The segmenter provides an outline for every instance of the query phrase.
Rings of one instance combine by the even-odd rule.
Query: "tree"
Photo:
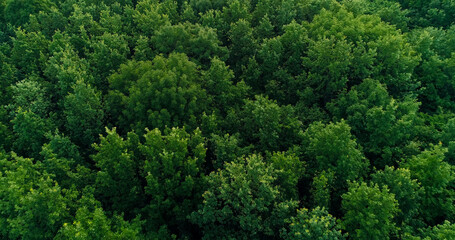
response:
[[[82,81],[78,81],[73,87],[75,93],[71,93],[66,96],[64,102],[65,127],[72,141],[83,149],[88,149],[101,132],[103,123],[104,113],[103,111],[99,93],[88,84],[87,84]]]
[[[43,12],[49,11],[51,7],[55,6],[53,2],[49,0],[42,1],[40,0],[35,0],[31,1],[25,0],[5,0],[5,7],[4,11],[5,15],[5,20],[12,24],[16,26],[20,26],[28,22],[30,14],[35,14],[41,11],[45,11]]]
[[[140,177],[140,169],[142,169],[144,163],[139,162],[134,156],[130,148],[134,148],[134,139],[139,137],[133,133],[128,133],[128,139],[125,140],[119,136],[115,128],[111,130],[106,129],[107,135],[100,138],[100,143],[92,145],[97,153],[91,156],[99,170],[96,176],[96,196],[103,204],[108,211],[115,211],[119,213],[125,213],[128,218],[133,218],[140,208],[144,206],[144,195]]]
[[[137,3],[133,16],[135,24],[137,25],[138,30],[146,36],[149,37],[153,36],[158,29],[163,26],[170,25],[169,13],[162,3],[158,1],[150,0],[142,0]]]
[[[372,175],[372,182],[380,187],[384,187],[387,186],[390,192],[390,193],[394,194],[398,204],[399,212],[396,217],[395,221],[398,225],[396,226],[411,225],[415,218],[418,213],[419,205],[419,200],[421,192],[420,187],[417,180],[411,178],[411,172],[407,169],[390,167],[386,167],[383,171],[378,171]]]
[[[256,96],[256,100],[246,100],[243,109],[238,112],[231,111],[228,115],[226,121],[227,128],[232,132],[238,132],[242,139],[244,145],[253,144],[255,149],[262,151],[286,151],[295,144],[298,144],[301,140],[302,133],[300,129],[302,124],[295,116],[294,110],[292,106],[280,106],[274,101],[262,96]]]
[[[65,31],[67,22],[68,20],[58,8],[53,6],[45,11],[40,11],[36,13],[30,15],[28,23],[24,24],[24,29],[30,32],[42,32],[46,37],[51,38],[56,31]]]
[[[280,235],[283,239],[287,240],[310,239],[319,239],[326,240],[345,239],[346,236],[342,234],[338,227],[336,223],[336,219],[332,216],[323,208],[316,207],[318,208],[313,209],[310,211],[304,208],[297,211],[297,216],[293,217],[288,220],[289,224],[289,230],[283,230]]]
[[[203,169],[206,155],[206,151],[203,138],[200,131],[197,129],[192,133],[188,133],[185,129],[174,128],[170,129],[166,129],[164,133],[157,129],[147,131],[145,135],[145,142],[138,147],[145,160],[143,168],[143,173],[146,180],[145,193],[147,197],[150,201],[144,210],[147,218],[148,229],[154,231],[158,232],[159,228],[167,228],[171,229],[173,233],[190,233],[194,230],[186,221],[187,216],[202,202],[201,197],[205,187],[205,181]]]
[[[334,115],[336,119],[345,119],[352,128],[352,132],[357,138],[359,143],[363,146],[365,154],[371,161],[374,166],[383,169],[386,165],[393,166],[403,157],[412,155],[418,153],[414,139],[416,138],[419,121],[417,114],[420,104],[413,99],[406,99],[402,101],[396,100],[390,96],[386,87],[377,80],[365,79],[362,83],[353,87],[347,94],[340,94],[338,99],[326,105],[330,112]]]
[[[382,21],[386,22],[397,27],[405,32],[408,30],[408,23],[411,19],[409,16],[410,12],[409,9],[403,9],[399,2],[400,1],[384,1],[380,0],[368,1],[363,0],[357,1],[349,1],[345,0],[341,2],[345,8],[356,15],[367,14],[376,15],[380,17]]]
[[[0,108],[0,152],[5,151],[12,151],[11,146],[13,142],[14,136],[13,132],[10,126],[10,119],[9,119],[7,110],[4,108]]]
[[[286,104],[299,102],[302,108],[315,105],[320,108],[345,89],[358,84],[365,78],[376,78],[382,83],[386,84],[392,96],[401,98],[417,88],[420,84],[410,77],[419,61],[419,57],[402,34],[393,27],[381,21],[379,17],[371,15],[355,15],[349,12],[345,8],[338,6],[320,10],[319,14],[315,15],[313,21],[300,23],[292,22],[283,27],[284,32],[281,36],[263,41],[255,58],[261,73],[245,77],[252,79],[246,82],[251,83],[253,88],[257,89],[254,84],[260,83],[258,88],[265,87],[267,94],[280,102]],[[356,26],[354,29],[348,26]],[[253,64],[247,68],[253,68]],[[249,65],[255,63],[250,61]]]
[[[304,162],[300,160],[297,156],[293,151],[295,149],[291,149],[286,152],[276,152],[272,154],[268,154],[267,161],[270,162],[277,171],[276,178],[277,176],[276,182],[279,186],[280,193],[287,199],[297,200],[299,199],[298,190],[297,186],[299,181],[303,178],[305,170]]]
[[[214,29],[196,24],[191,24],[187,22],[176,25],[171,25],[163,26],[156,31],[155,35],[151,38],[151,42],[154,47],[156,54],[169,54],[173,52],[182,53],[186,54],[191,60],[203,66],[208,66],[212,57],[217,57],[224,60],[227,58],[227,49],[221,46],[221,43],[218,38]]]
[[[296,210],[297,202],[283,199],[277,187],[274,183],[276,178],[276,170],[271,166],[266,164],[259,155],[252,155],[245,158],[241,158],[233,162],[225,163],[225,169],[214,172],[208,177],[208,189],[203,195],[204,201],[198,210],[192,213],[190,219],[202,229],[203,239],[261,239],[278,237],[279,229],[285,226],[285,219]]]
[[[232,135],[226,134],[222,136],[217,135],[213,134],[209,142],[213,145],[213,152],[216,158],[212,160],[213,167],[215,170],[219,169],[223,169],[225,164],[234,160],[241,157],[248,155],[251,149],[251,146],[245,147],[240,146],[241,141],[239,139],[239,134]]]
[[[44,74],[49,82],[50,93],[52,94],[52,98],[57,104],[57,109],[61,111],[64,107],[64,99],[69,93],[73,93],[73,85],[80,81],[91,84],[95,81],[90,71],[88,62],[84,59],[78,57],[77,53],[69,43],[65,36],[56,33],[50,47],[54,54],[49,58],[46,69],[44,70]]]
[[[339,41],[333,37],[329,38],[324,38],[309,42],[308,56],[302,58],[303,64],[307,69],[307,74],[304,82],[307,88],[313,89],[316,93],[316,97],[315,102],[322,100],[325,102],[333,98],[346,87],[348,80],[347,75],[353,60],[352,52],[352,45],[346,41]]]
[[[347,44],[352,46],[352,61],[345,76],[350,80],[349,85],[351,86],[368,77],[377,79],[382,83],[386,84],[391,95],[395,97],[401,97],[414,90],[418,87],[418,83],[411,78],[411,74],[418,63],[419,57],[409,44],[404,36],[392,26],[381,21],[379,17],[372,15],[361,15],[355,16],[342,7],[333,11],[323,10],[314,18],[312,22],[304,25],[308,32],[309,38],[316,41],[326,38],[333,38],[337,41],[346,41]],[[348,26],[356,26],[354,29]]]
[[[349,125],[345,122],[341,121],[342,122],[325,124],[318,122],[312,123],[308,128],[303,135],[303,140],[302,144],[303,154],[302,158],[307,159],[307,170],[309,176],[313,176],[313,200],[319,199],[323,201],[316,203],[330,208],[333,211],[340,209],[341,199],[341,195],[347,190],[348,182],[361,179],[365,176],[368,170],[369,163],[362,153],[361,148],[351,134]]]
[[[438,109],[442,107],[446,109],[453,109],[453,103],[452,95],[455,91],[455,87],[453,84],[453,75],[452,73],[453,65],[451,66],[450,61],[451,55],[446,53],[453,51],[451,42],[453,31],[445,31],[441,29],[429,28],[414,30],[409,36],[409,41],[414,45],[416,50],[421,54],[421,60],[414,72],[415,76],[422,84],[419,99],[422,103],[422,111],[430,113],[435,113]]]
[[[116,215],[110,218],[106,214],[101,207],[99,202],[95,200],[93,196],[90,192],[86,192],[78,202],[79,208],[77,209],[73,223],[64,222],[55,238],[57,240],[64,240],[68,239],[75,240],[100,240],[104,239],[125,240],[130,239],[135,240],[144,238],[140,233],[142,222],[136,219],[130,222],[124,220],[122,216]]]
[[[125,130],[129,130],[134,129],[138,134],[143,132],[146,127],[163,129],[166,127],[182,126],[186,125],[191,128],[195,128],[196,121],[206,108],[206,91],[202,89],[198,80],[200,73],[194,63],[188,60],[187,56],[183,54],[173,53],[167,58],[158,55],[152,62],[131,62],[121,67],[118,73],[112,75],[109,80],[111,92],[109,92],[108,99],[109,112],[118,127]]]
[[[233,71],[221,60],[215,57],[216,58],[211,59],[211,63],[210,68],[202,73],[202,75],[204,82],[203,86],[206,90],[209,98],[208,100],[211,104],[211,106],[221,114],[224,115],[231,109],[238,109],[242,104],[244,99],[248,92],[249,88],[245,83],[246,82],[241,81],[235,84]]]
[[[304,148],[305,154],[308,158],[309,162],[309,168],[312,173],[317,173],[326,170],[333,170],[338,180],[336,184],[338,187],[347,186],[347,181],[353,181],[358,179],[365,175],[369,165],[366,159],[363,155],[360,147],[356,141],[350,133],[351,129],[345,121],[340,121],[342,122],[325,124],[318,122],[311,124],[305,132],[304,135]]]
[[[93,48],[93,52],[88,55],[88,61],[92,69],[92,71],[98,80],[94,84],[98,89],[104,93],[106,93],[108,88],[108,84],[106,78],[119,68],[121,64],[125,63],[129,54],[130,50],[128,46],[128,42],[125,40],[125,36],[117,34],[104,33],[102,36],[97,37],[92,41],[91,46]]]
[[[447,153],[445,154],[446,158],[446,161],[450,163],[451,165],[455,165],[455,118],[452,118],[448,120],[446,125],[445,125],[441,134],[441,143],[443,143],[448,149]]]
[[[425,235],[432,239],[450,239],[454,237],[455,235],[455,225],[448,221],[446,221],[442,224],[440,224],[435,226],[426,233]]]
[[[43,145],[42,150],[40,153],[42,157],[43,161],[43,167],[47,173],[53,175],[53,179],[63,188],[69,189],[76,184],[73,178],[73,171],[76,167],[75,160],[71,158],[65,158],[54,152],[53,146],[48,143]],[[53,145],[54,145],[60,136],[57,135],[53,140]]]
[[[370,186],[363,182],[361,183],[353,182],[355,183],[350,184],[349,191],[342,196],[343,200],[342,205],[343,210],[345,213],[342,223],[342,227],[349,233],[349,235],[358,239],[390,239],[391,234],[395,233],[396,229],[394,218],[398,212],[398,205],[394,194],[390,193],[387,187],[380,188],[375,184]]]
[[[423,195],[420,199],[420,214],[426,222],[431,225],[440,223],[441,219],[447,219],[451,220],[455,210],[453,204],[455,193],[451,186],[452,186],[455,176],[453,170],[453,166],[444,161],[444,155],[447,149],[439,145],[437,145],[422,152],[422,153],[407,160],[402,163],[402,167],[408,168],[410,170],[412,178],[417,180],[421,184],[423,191]]]
[[[250,57],[254,56],[257,50],[258,46],[253,36],[253,30],[249,22],[241,18],[238,22],[231,24],[229,33],[228,33],[230,45],[230,53],[229,57],[228,62],[233,68],[237,76],[240,76],[243,70],[242,67],[246,65]]]
[[[12,96],[12,103],[9,107],[12,109],[16,109],[20,108],[29,110],[34,113],[43,118],[47,116],[49,109],[50,105],[48,95],[46,89],[41,84],[39,78],[31,77],[18,82],[15,85],[11,86]]]
[[[324,170],[318,174],[313,177],[313,179],[311,191],[313,203],[313,206],[316,206],[328,209],[331,209],[331,193],[332,195],[331,189],[335,186],[334,184],[335,176],[333,170],[328,169],[330,170]]]
[[[21,78],[24,78],[31,75],[39,75],[43,71],[45,67],[45,63],[48,57],[48,46],[50,43],[41,32],[27,32],[19,28],[15,32],[15,36],[12,41],[13,43],[13,47],[11,50],[11,60],[19,71]],[[10,2],[16,2],[15,0]]]
[[[17,81],[17,70],[14,66],[14,64],[10,62],[10,58],[5,55],[4,53],[0,52],[0,105],[4,105],[8,104],[8,102],[12,95],[11,91],[9,91],[9,87]]]
[[[19,157],[14,153],[10,156],[2,156],[0,163],[1,167],[0,178],[0,204],[1,202],[0,214],[1,218],[0,223],[1,227],[0,234],[1,238],[16,239],[52,239],[60,228],[64,221],[68,221],[70,218],[69,206],[74,196],[74,192],[62,189],[50,177],[42,168],[42,165],[38,162],[33,164],[33,160]]]
[[[39,152],[40,153],[42,145],[46,142],[46,133],[53,130],[52,122],[48,119],[44,119],[29,110],[26,110],[19,107],[15,112],[14,119],[11,121],[13,125],[13,132],[15,135],[13,145],[13,150],[18,153],[22,156],[35,158],[38,159],[40,158]]]
[[[397,1],[405,8],[410,10],[410,19],[413,27],[424,27],[428,26],[445,27],[451,26],[453,23],[453,17],[455,13],[454,9],[454,3],[450,1],[425,1],[417,0],[419,1],[402,0]]]

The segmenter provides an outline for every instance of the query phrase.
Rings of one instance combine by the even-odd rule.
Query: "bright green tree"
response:
[[[283,230],[280,235],[281,235],[282,239],[288,240],[311,239],[332,240],[341,239],[345,239],[346,237],[337,226],[336,219],[332,216],[323,208],[318,207],[314,209],[310,210],[303,208],[297,211],[297,216],[292,217],[288,220],[289,224],[289,230]]]
[[[0,224],[1,225],[0,236],[6,239],[52,239],[64,222],[70,219],[69,205],[74,197],[74,192],[62,189],[42,168],[40,163],[33,163],[33,160],[20,157],[13,153],[11,156],[2,156],[1,162],[0,179],[0,213],[1,217]]]
[[[286,225],[285,219],[296,211],[297,202],[283,199],[278,188],[275,184],[276,176],[276,171],[272,166],[265,163],[259,155],[252,155],[248,157],[239,159],[233,162],[225,164],[225,169],[212,173],[208,179],[208,189],[203,195],[204,201],[200,208],[191,215],[191,221],[196,224],[202,229],[203,239],[261,239],[278,237],[279,230]]]
[[[437,145],[424,151],[420,154],[409,159],[402,163],[402,166],[410,170],[412,178],[417,180],[421,185],[423,190],[423,194],[420,199],[420,214],[427,223],[432,224],[438,223],[439,219],[447,219],[452,220],[452,217],[455,210],[453,204],[455,197],[455,193],[452,187],[455,178],[453,166],[444,161],[445,155],[447,149],[439,145]]]
[[[47,116],[50,105],[46,87],[45,89],[40,82],[39,78],[31,77],[18,82],[15,85],[11,86],[12,96],[12,103],[9,108],[16,109],[20,107],[23,109],[27,109],[34,113],[43,118]]]
[[[420,193],[421,195],[420,187],[417,180],[411,178],[411,172],[407,169],[390,167],[386,167],[383,171],[379,171],[371,175],[373,183],[378,184],[379,187],[383,187],[387,186],[390,192],[394,194],[397,201],[400,212],[397,215],[395,220],[398,226],[402,225],[411,224],[414,220],[418,213]]]
[[[113,130],[106,129],[107,135],[100,138],[100,143],[93,145],[96,152],[92,157],[99,170],[96,177],[96,196],[103,204],[107,210],[127,214],[129,217],[134,216],[138,209],[144,206],[143,190],[140,181],[140,171],[143,167],[143,163],[136,161],[130,149],[138,146],[133,146],[134,140],[137,136],[130,132],[129,138],[125,140],[117,134],[115,127]]]
[[[303,178],[305,170],[304,168],[305,163],[299,159],[299,157],[293,152],[293,148],[287,152],[276,152],[272,154],[268,154],[267,161],[270,162],[277,171],[277,178],[276,182],[280,187],[280,192],[284,195],[286,199],[299,200],[298,193],[298,182]]]
[[[417,114],[420,104],[413,99],[406,99],[402,101],[398,101],[390,96],[387,88],[377,80],[365,79],[362,83],[353,87],[347,94],[340,94],[338,99],[327,105],[328,108],[337,119],[346,119],[347,123],[352,127],[352,131],[364,149],[365,155],[372,161],[373,165],[381,169],[388,165],[392,166],[404,157],[418,153],[415,140],[418,133],[417,128],[419,121]]]
[[[196,24],[191,24],[187,22],[182,24],[162,26],[151,39],[152,46],[154,46],[157,54],[169,54],[173,52],[182,53],[186,54],[191,60],[204,66],[208,66],[210,62],[210,58],[216,57],[225,60],[227,56],[227,49],[221,46],[221,43],[218,38],[214,29]]]
[[[203,167],[206,155],[205,140],[198,129],[192,133],[188,133],[185,129],[173,128],[171,129],[166,129],[163,134],[159,129],[147,130],[145,137],[145,142],[139,146],[140,150],[144,157],[146,163],[143,167],[143,171],[146,182],[145,191],[146,197],[150,200],[144,210],[147,218],[148,229],[152,231],[157,231],[161,228],[169,228],[175,233],[182,233],[192,231],[186,220],[187,216],[196,209],[198,204],[202,202],[201,197],[205,187]]]
[[[345,213],[343,217],[342,225],[351,237],[358,239],[389,239],[396,230],[394,219],[398,211],[398,204],[393,193],[390,193],[387,187],[380,188],[375,184],[370,186],[364,182],[360,183],[355,182],[350,185],[348,192],[342,196],[343,200],[342,205],[343,210]]]
[[[103,93],[107,92],[108,87],[108,83],[106,78],[119,68],[120,65],[126,62],[130,51],[128,43],[123,35],[105,33],[101,36],[97,37],[93,39],[91,44],[91,48],[93,48],[93,52],[88,55],[88,61],[97,80],[94,84],[99,90],[103,91]]]
[[[123,129],[134,129],[137,133],[141,133],[146,127],[164,129],[166,125],[169,127],[189,125],[194,128],[198,118],[206,108],[206,91],[202,89],[199,81],[200,73],[197,68],[196,64],[188,60],[187,55],[174,53],[170,55],[168,59],[158,55],[152,62],[131,62],[121,67],[118,73],[111,76],[109,80],[111,90],[108,97],[109,113],[112,116],[116,126]]]
[[[325,124],[318,122],[311,124],[304,134],[304,148],[305,154],[308,158],[309,162],[309,167],[313,173],[328,170],[332,170],[334,171],[339,182],[335,183],[339,187],[346,186],[347,181],[357,180],[366,174],[369,163],[364,156],[359,145],[351,134],[351,129],[345,121],[340,121],[342,122]]]
[[[76,210],[74,221],[63,223],[58,233],[55,238],[57,240],[105,240],[109,239],[118,240],[127,240],[129,239],[134,240],[143,239],[143,237],[140,233],[141,229],[141,223],[137,218],[130,222],[126,221],[119,215],[115,215],[110,218],[101,207],[99,202],[95,200],[95,199],[91,193],[85,193],[77,203],[81,206]]]

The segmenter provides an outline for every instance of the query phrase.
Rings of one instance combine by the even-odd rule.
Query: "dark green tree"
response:
[[[11,60],[14,64],[18,70],[21,78],[23,78],[32,75],[39,75],[45,68],[45,64],[47,60],[48,56],[48,46],[50,43],[41,32],[27,32],[19,28],[15,32],[15,36],[12,40],[13,44],[13,48],[11,50]]]
[[[28,22],[30,14],[35,14],[41,11],[45,11],[43,12],[50,11],[51,7],[55,6],[53,1],[49,0],[43,0],[45,1],[37,0],[31,0],[33,1],[25,0],[6,0],[4,3],[5,5],[3,14],[6,21],[16,26],[22,25]]]
[[[87,84],[82,81],[77,81],[73,87],[73,92],[67,95],[64,100],[64,114],[66,119],[65,124],[65,128],[69,135],[72,141],[83,149],[88,149],[102,131],[104,114],[100,98],[100,94],[88,84]]]
[[[295,144],[301,143],[302,135],[302,124],[295,115],[294,109],[291,105],[285,106],[280,106],[274,101],[262,96],[256,96],[256,100],[246,100],[244,107],[240,112],[231,111],[228,115],[226,121],[228,129],[232,132],[238,132],[243,140],[243,145],[248,145],[253,144],[255,149],[262,151],[286,151]]]
[[[48,119],[44,119],[29,110],[23,109],[19,107],[15,112],[14,118],[11,122],[13,126],[14,139],[13,146],[13,150],[22,156],[27,157],[35,158],[39,159],[40,157],[39,153],[40,153],[42,145],[46,142],[46,133],[53,130],[53,126],[52,122]]]

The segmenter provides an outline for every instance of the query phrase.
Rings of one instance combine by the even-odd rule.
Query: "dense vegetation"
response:
[[[0,0],[0,239],[109,239],[399,239],[455,239],[455,2],[450,0],[72,0]]]

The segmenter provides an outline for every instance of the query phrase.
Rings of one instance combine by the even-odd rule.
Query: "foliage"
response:
[[[327,213],[326,209],[318,207],[310,211],[306,208],[298,210],[296,217],[291,217],[289,227],[289,231],[285,231],[281,233],[282,237],[287,240],[298,239],[322,239],[326,240],[331,239],[345,239],[345,237],[338,228],[334,217]]]
[[[131,62],[121,67],[119,73],[113,75],[110,79],[111,90],[108,96],[109,105],[115,108],[111,114],[116,121],[116,125],[124,129],[129,129],[131,127],[138,132],[143,132],[144,127],[164,129],[166,126],[171,127],[184,125],[193,126],[196,122],[197,117],[205,110],[206,103],[204,100],[206,96],[206,92],[201,87],[197,80],[200,73],[194,63],[188,60],[186,55],[177,53],[169,55],[169,58],[158,56],[151,62]],[[129,125],[134,122],[133,126]],[[136,74],[132,76],[129,74]]]
[[[411,172],[407,169],[403,169],[401,168],[395,169],[392,167],[386,167],[383,171],[379,171],[372,175],[372,182],[382,187],[388,186],[390,193],[394,194],[397,201],[398,205],[400,211],[397,216],[396,219],[397,224],[400,225],[412,222],[414,217],[418,214],[420,194],[421,194],[420,187],[419,183],[415,179],[411,179]]]
[[[197,129],[191,134],[184,129],[173,128],[165,130],[164,135],[159,129],[147,130],[145,137],[145,142],[138,147],[145,159],[143,168],[143,172],[147,185],[144,187],[145,193],[150,200],[149,205],[145,208],[148,219],[148,223],[151,229],[157,231],[156,226],[167,226],[173,228],[177,228],[182,232],[191,230],[185,218],[201,203],[201,196],[205,187],[205,182],[204,173],[202,167],[205,161],[206,150],[201,132]]]
[[[452,0],[74,0],[0,0],[0,239],[377,239],[453,239],[455,189],[455,4]]]
[[[67,95],[64,100],[64,114],[66,118],[65,127],[70,137],[75,144],[82,147],[87,147],[88,144],[95,142],[96,137],[100,134],[103,123],[104,112],[102,110],[100,95],[90,86],[81,81],[79,81],[73,86],[74,92]]]
[[[453,166],[444,161],[444,155],[447,150],[439,145],[437,145],[432,148],[425,151],[403,163],[403,166],[410,169],[412,178],[417,179],[420,183],[424,192],[421,201],[420,213],[424,219],[426,221],[431,224],[438,223],[438,220],[451,216],[454,210],[453,204],[455,193],[452,187],[454,179]]]
[[[370,186],[365,183],[359,183],[355,182],[351,184],[348,192],[342,196],[343,200],[342,206],[345,213],[342,224],[343,228],[349,232],[352,237],[359,239],[389,239],[391,234],[392,234],[397,230],[393,220],[398,211],[398,204],[393,193],[390,193],[387,187],[380,188],[375,184]]]
[[[133,133],[129,134],[129,138],[125,140],[119,136],[115,128],[111,130],[106,129],[107,137],[100,137],[100,143],[93,146],[97,153],[92,157],[96,165],[100,170],[97,172],[96,181],[96,194],[100,200],[104,205],[104,209],[113,210],[122,213],[130,214],[139,207],[144,205],[143,200],[143,190],[140,185],[139,172],[140,163],[134,161],[136,160],[129,149],[135,142],[136,137]]]
[[[286,217],[296,210],[297,202],[283,199],[277,187],[274,183],[276,176],[276,170],[271,166],[267,166],[261,157],[257,155],[251,155],[245,158],[241,158],[236,161],[230,163],[226,163],[225,169],[212,173],[208,180],[208,189],[203,195],[204,201],[199,210],[193,213],[190,219],[201,227],[203,232],[203,239],[211,239],[215,238],[224,239],[262,239],[274,236],[280,228],[284,226]]]
[[[336,176],[340,181],[337,185],[344,185],[348,181],[356,180],[363,176],[367,172],[368,163],[359,148],[359,146],[350,133],[350,127],[344,121],[337,123],[331,123],[326,125],[320,122],[312,123],[304,134],[305,155],[309,157],[310,168],[317,173],[326,170],[331,170],[335,172]]]

